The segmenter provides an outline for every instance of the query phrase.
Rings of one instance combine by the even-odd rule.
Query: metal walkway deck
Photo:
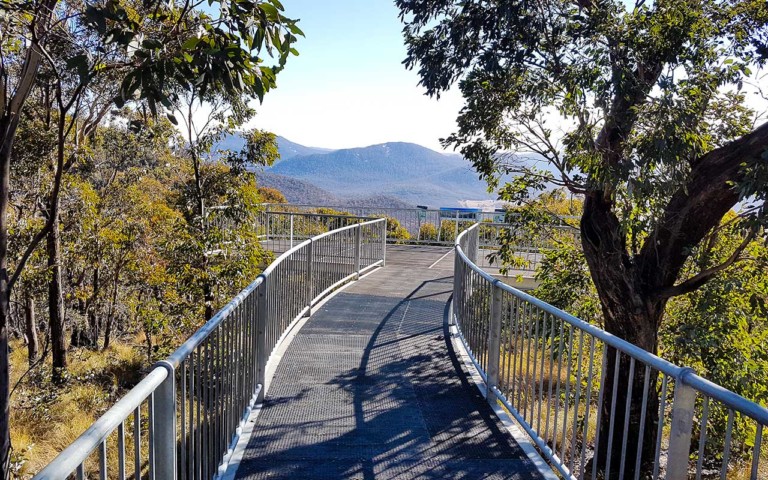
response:
[[[537,469],[497,419],[463,369],[452,348],[444,320],[452,284],[453,255],[448,247],[390,247],[387,252],[387,266],[341,292],[314,313],[290,344],[278,367],[236,475],[240,479],[283,478],[299,479],[376,478],[484,478],[541,479]]]

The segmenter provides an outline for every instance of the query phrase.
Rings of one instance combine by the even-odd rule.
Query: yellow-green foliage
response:
[[[402,240],[407,240],[411,238],[410,234],[407,229],[400,224],[399,220],[393,217],[387,216],[379,216],[378,218],[385,218],[387,223],[387,236],[389,239]]]
[[[437,240],[437,236],[438,232],[436,226],[431,223],[423,223],[420,227],[419,232],[419,236],[420,240],[427,241],[433,241]]]
[[[11,436],[14,447],[15,478],[28,478],[44,466],[88,428],[93,422],[140,380],[146,366],[144,357],[139,347],[128,343],[115,342],[107,351],[80,349],[71,351],[68,377],[64,386],[55,386],[50,383],[50,362],[38,367],[23,378],[13,394],[11,413]],[[26,349],[22,342],[16,341],[11,344],[11,382],[14,386],[28,370]]]

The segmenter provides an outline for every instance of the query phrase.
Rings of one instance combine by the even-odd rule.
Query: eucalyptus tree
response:
[[[27,99],[38,85],[42,65],[59,69],[60,78],[71,76],[76,79],[75,87],[59,106],[77,105],[84,97],[75,94],[79,85],[81,92],[95,79],[110,75],[118,89],[112,100],[120,106],[127,102],[143,102],[154,115],[173,105],[174,93],[179,87],[204,93],[222,91],[234,96],[259,99],[275,85],[276,76],[294,50],[293,45],[300,32],[294,21],[285,17],[279,0],[236,0],[231,2],[190,0],[165,2],[101,1],[64,2],[53,0],[16,1],[4,0],[0,12],[0,411],[0,460],[3,476],[7,478],[10,446],[8,423],[8,305],[13,279],[18,277],[24,262],[19,262],[9,274],[8,249],[8,198],[12,188],[11,169],[13,146]],[[68,41],[66,51],[56,50],[63,40]],[[58,121],[68,122],[69,109]],[[62,63],[56,57],[57,52],[66,55]]]
[[[671,298],[697,290],[729,266],[744,260],[744,250],[753,238],[764,236],[768,174],[768,126],[753,113],[753,83],[766,80],[759,72],[768,57],[768,6],[764,0],[638,0],[633,4],[616,0],[396,0],[405,23],[406,67],[416,68],[428,94],[438,96],[457,82],[466,102],[458,117],[458,130],[444,140],[444,145],[458,148],[492,186],[497,186],[500,172],[518,175],[500,189],[501,199],[524,204],[535,192],[556,184],[585,199],[580,219],[581,243],[599,297],[605,329],[655,354],[665,307]],[[694,248],[718,232],[725,214],[742,202],[737,221],[745,236],[720,263],[691,272],[682,269]],[[620,374],[615,416],[609,415],[610,394],[603,405],[602,430],[615,418],[615,431],[622,431],[628,383],[633,382],[630,422],[633,431],[625,455],[635,459],[645,369],[640,369],[632,379]],[[642,457],[649,460],[658,414],[647,415]],[[507,151],[533,153],[548,164],[546,169],[533,167]],[[615,350],[609,349],[606,391],[612,391]],[[605,460],[609,435],[603,434],[597,452]],[[613,442],[613,459],[621,455],[622,442]],[[648,412],[658,411],[652,400]]]

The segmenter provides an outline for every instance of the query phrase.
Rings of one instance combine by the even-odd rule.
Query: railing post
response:
[[[355,232],[355,239],[354,262],[354,266],[356,273],[356,280],[360,279],[361,261],[361,256],[362,228],[359,222],[354,230]]]
[[[290,248],[293,248],[294,242],[294,216],[292,213],[290,216]]]
[[[460,287],[463,273],[461,269],[461,259],[458,253],[458,246],[454,246],[454,259],[453,282],[453,292],[450,316],[448,320],[449,326],[452,326],[456,324],[456,308],[458,300],[460,297]]]
[[[672,408],[672,416],[670,432],[666,480],[686,480],[688,476],[689,457],[695,402],[697,395],[696,390],[684,383],[684,376],[693,370],[686,367],[677,377],[675,381],[674,398]]]
[[[387,224],[386,220],[385,220],[381,222],[382,226],[382,267],[386,266],[386,255],[387,233]]]
[[[307,316],[311,316],[313,296],[313,259],[314,241],[310,238],[310,242],[307,246],[307,263],[306,268],[307,276],[306,274],[307,281],[306,285],[307,307]]]
[[[167,372],[167,377],[158,387],[155,392],[154,430],[154,442],[155,478],[174,480],[177,478],[176,474],[177,460],[176,462],[177,444],[176,426],[177,421],[176,410],[175,369],[168,361],[164,360],[156,363],[156,368],[164,368]]]
[[[498,280],[495,280],[491,285],[492,293],[490,301],[490,316],[488,344],[487,392],[486,399],[491,405],[495,405],[497,398],[493,391],[493,387],[498,387],[500,357],[500,353],[502,298],[502,289],[497,286]]]
[[[459,213],[457,210],[455,213],[455,233],[454,240],[458,239],[459,231]]]
[[[263,283],[257,287],[258,294],[258,298],[256,322],[256,332],[257,336],[256,343],[257,376],[256,380],[256,384],[261,386],[258,395],[256,399],[256,403],[261,403],[264,398],[266,387],[266,374],[267,352],[266,330],[268,323],[267,286],[268,279],[263,276]]]

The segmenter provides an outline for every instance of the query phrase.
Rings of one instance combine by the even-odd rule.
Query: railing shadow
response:
[[[489,474],[511,479],[518,474],[510,471],[510,459],[520,459],[521,453],[468,378],[451,344],[447,323],[447,302],[434,296],[447,293],[443,285],[451,281],[451,276],[423,282],[391,307],[369,335],[357,366],[343,370],[315,389],[328,395],[319,395],[314,408],[327,410],[320,418],[284,424],[277,416],[258,426],[258,440],[248,448],[270,450],[267,454],[256,454],[242,467],[244,474],[264,474],[287,478],[328,478],[455,477],[475,478]],[[307,389],[299,389],[293,396],[266,399],[265,411],[279,404],[288,405],[307,397]],[[386,301],[379,296],[342,293],[363,305]],[[351,400],[352,407],[335,404],[339,399]],[[287,448],[274,448],[281,443]]]

